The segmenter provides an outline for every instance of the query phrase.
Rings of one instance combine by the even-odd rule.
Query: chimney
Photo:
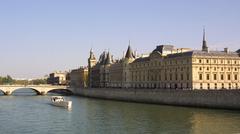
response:
[[[224,52],[229,53],[229,49],[228,48],[224,48]]]

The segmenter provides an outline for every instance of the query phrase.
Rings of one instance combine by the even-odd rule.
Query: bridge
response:
[[[66,87],[68,86],[64,86],[50,85],[0,85],[0,91],[1,91],[6,95],[10,95],[15,91],[21,89],[31,89],[37,93],[37,95],[45,95],[49,92],[55,90],[63,90],[67,91],[66,90],[70,92],[72,92],[71,90]]]

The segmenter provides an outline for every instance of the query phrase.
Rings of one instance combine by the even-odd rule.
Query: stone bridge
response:
[[[72,92],[71,90],[66,87],[68,86],[64,86],[48,85],[0,85],[0,90],[6,95],[10,95],[15,91],[19,89],[31,89],[37,93],[39,95],[46,95],[49,91],[58,90],[66,90],[70,92]]]

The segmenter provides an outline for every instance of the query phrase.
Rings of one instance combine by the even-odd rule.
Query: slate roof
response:
[[[239,49],[235,52],[240,53],[240,49]]]
[[[153,52],[157,51],[161,53],[164,51],[172,51],[174,48],[174,46],[170,45],[160,45],[156,47],[157,48],[153,50]]]
[[[209,51],[209,52],[198,50],[192,50],[194,51],[182,52],[184,53],[171,54],[167,55],[167,57],[172,58],[182,56],[218,56],[233,57],[239,57],[239,54],[235,52],[231,52],[227,53],[223,51]]]
[[[125,54],[125,58],[131,59],[129,58],[135,58],[135,57],[131,48],[129,44],[126,55]]]
[[[137,58],[136,61],[135,59],[133,63],[139,62],[143,62],[148,61],[151,59],[148,57],[139,57],[141,58]]]

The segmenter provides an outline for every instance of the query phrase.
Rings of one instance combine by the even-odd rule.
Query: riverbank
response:
[[[158,89],[125,89],[103,88],[91,88],[89,89],[73,89],[75,95],[104,99],[135,102],[144,103],[162,104],[167,105],[185,106],[196,107],[216,108],[227,109],[235,109],[240,110],[240,90],[180,90]]]

